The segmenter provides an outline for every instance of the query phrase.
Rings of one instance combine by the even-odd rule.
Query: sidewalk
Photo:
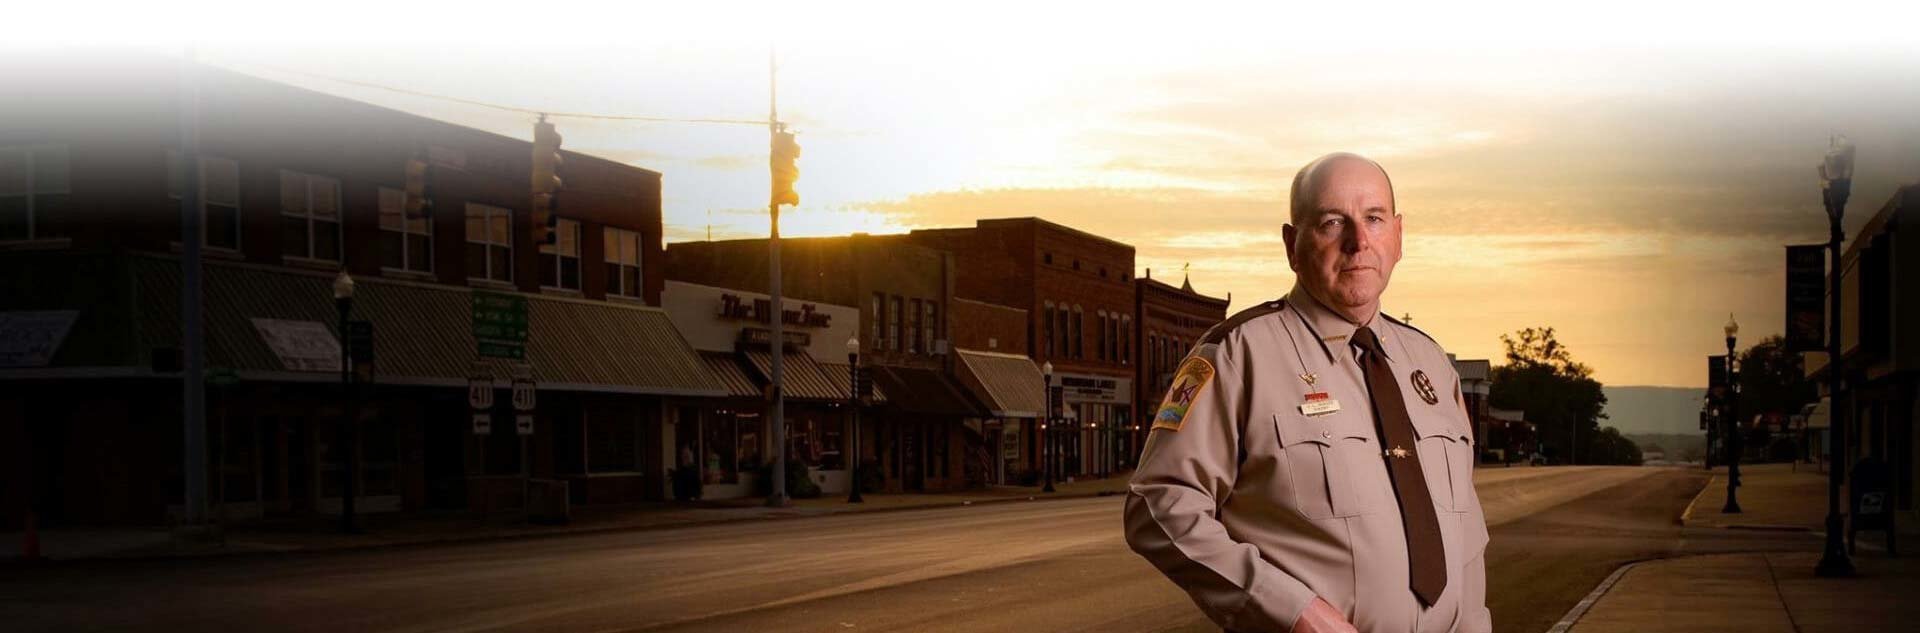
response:
[[[1920,617],[1920,602],[1910,597],[1920,594],[1920,557],[1888,558],[1879,533],[1862,533],[1857,553],[1852,557],[1857,573],[1853,578],[1819,579],[1813,573],[1820,551],[1718,554],[1649,561],[1630,566],[1617,575],[1616,581],[1597,590],[1598,597],[1568,630],[1577,633],[1688,631],[1693,632],[1750,632],[1881,631],[1904,630]],[[1796,473],[1788,463],[1744,466],[1738,496],[1742,514],[1722,514],[1727,481],[1722,470],[1696,498],[1681,520],[1688,527],[1822,532],[1825,524],[1826,476],[1804,465]],[[1910,525],[1901,530],[1903,537],[1913,531]]]
[[[765,508],[762,497],[683,503],[665,502],[609,507],[576,507],[567,525],[528,524],[516,515],[489,518],[468,513],[416,513],[363,515],[360,522],[365,534],[339,534],[337,518],[323,517],[229,525],[222,543],[179,543],[167,527],[105,529],[49,530],[40,533],[42,557],[53,561],[106,559],[192,557],[259,553],[331,551],[432,543],[449,543],[617,531],[658,529],[748,521],[823,516],[1108,495],[1124,492],[1130,472],[1107,478],[1055,484],[1056,493],[1042,493],[1038,487],[999,486],[951,493],[896,494],[866,493],[862,504],[847,504],[844,494],[794,500],[787,508]],[[0,563],[17,562],[20,532],[0,533],[6,551]]]

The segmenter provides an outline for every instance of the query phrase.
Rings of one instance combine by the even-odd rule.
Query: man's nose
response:
[[[1349,223],[1348,228],[1342,240],[1342,251],[1349,253],[1357,253],[1370,248],[1371,244],[1371,237],[1360,223]]]

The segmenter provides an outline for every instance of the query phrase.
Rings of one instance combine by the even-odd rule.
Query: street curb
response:
[[[1547,633],[1565,633],[1581,619],[1626,573],[1647,561],[1634,561],[1619,567],[1586,596],[1566,613]]]
[[[1683,512],[1677,519],[1677,524],[1684,527],[1688,526],[1694,512],[1696,506],[1702,497],[1709,491],[1713,489],[1713,482],[1720,478],[1718,475],[1710,475],[1708,482],[1703,486],[1702,490],[1695,495]]]
[[[60,566],[82,566],[90,564],[164,561],[203,559],[235,560],[249,557],[278,558],[321,555],[343,552],[362,552],[404,548],[481,543],[628,532],[641,532],[753,522],[822,518],[839,516],[967,507],[1025,502],[1105,497],[1121,494],[1113,490],[1069,493],[1035,493],[1031,495],[886,507],[867,507],[806,514],[743,516],[640,525],[615,525],[573,528],[553,528],[431,538],[418,540],[358,544],[321,547],[295,547],[273,550],[229,550],[158,553],[61,559],[44,557],[30,562],[12,556],[0,558],[0,569],[42,568]]]

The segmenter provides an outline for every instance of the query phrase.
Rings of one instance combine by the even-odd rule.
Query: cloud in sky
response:
[[[1846,132],[1861,146],[1851,231],[1900,185],[1920,178],[1920,49],[1909,29],[1919,10],[1901,5],[1826,8],[1816,15],[1797,5],[1694,6],[1630,1],[1601,9],[1501,3],[1371,9],[1399,19],[1364,21],[1364,31],[1312,27],[1357,20],[1351,9],[1251,4],[1168,9],[1162,4],[1009,3],[934,12],[888,3],[775,11],[753,4],[597,9],[544,36],[529,31],[523,9],[478,5],[457,18],[380,5],[393,20],[461,20],[459,27],[390,33],[365,27],[362,9],[311,15],[317,23],[268,43],[220,34],[268,32],[209,21],[162,29],[172,12],[130,13],[129,31],[75,34],[70,40],[175,45],[164,35],[197,30],[202,58],[218,65],[526,139],[532,117],[346,85],[275,70],[291,69],[501,104],[568,112],[759,119],[767,115],[767,41],[779,42],[781,116],[800,132],[802,206],[782,215],[786,235],[822,235],[964,225],[982,217],[1040,216],[1136,245],[1139,265],[1166,279],[1191,261],[1195,287],[1218,296],[1232,291],[1236,308],[1282,293],[1293,282],[1279,238],[1288,181],[1299,165],[1330,150],[1363,151],[1389,167],[1408,226],[1407,253],[1386,300],[1465,358],[1497,355],[1500,332],[1552,324],[1602,379],[1615,384],[1701,385],[1698,356],[1713,353],[1729,310],[1758,335],[1780,329],[1781,244],[1825,239],[1812,168],[1832,132]],[[663,172],[667,240],[764,235],[766,129],[752,125],[678,125],[556,118],[570,147]],[[1823,29],[1820,13],[1848,26]]]

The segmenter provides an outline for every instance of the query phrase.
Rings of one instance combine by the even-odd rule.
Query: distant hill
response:
[[[1628,435],[1662,434],[1699,434],[1698,415],[1705,397],[1705,389],[1649,386],[1604,386],[1603,390],[1608,400],[1605,410],[1610,419],[1601,421],[1602,426],[1611,426]]]

